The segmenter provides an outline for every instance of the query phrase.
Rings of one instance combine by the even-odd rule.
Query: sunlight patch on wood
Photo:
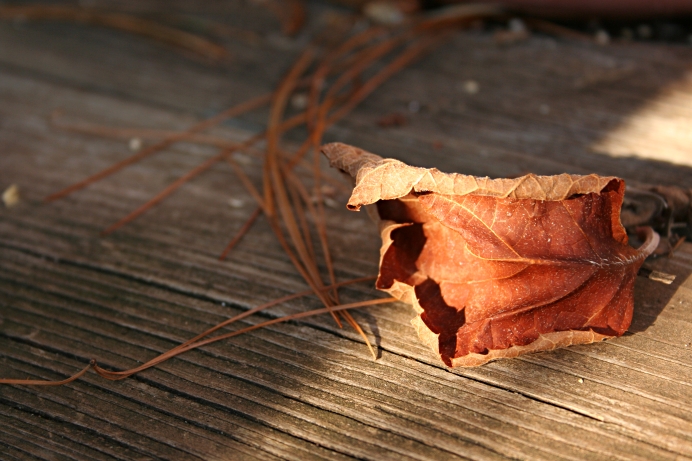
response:
[[[682,79],[664,90],[661,95],[627,118],[623,124],[591,147],[593,151],[616,157],[635,157],[668,162],[681,165],[692,166],[692,96],[692,71]]]

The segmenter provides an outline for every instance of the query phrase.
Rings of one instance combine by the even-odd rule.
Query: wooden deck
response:
[[[373,361],[359,336],[348,328],[339,329],[328,316],[270,327],[186,354],[124,381],[108,382],[92,373],[62,388],[0,386],[0,458],[10,460],[207,459],[590,459],[692,459],[692,244],[684,244],[674,257],[658,259],[650,264],[678,277],[669,287],[640,277],[636,284],[635,317],[630,331],[619,339],[492,363],[476,369],[447,369],[419,342],[409,322],[414,312],[402,303],[353,311],[378,348],[380,357]],[[262,8],[210,1],[207,12],[257,31],[258,41],[228,40],[231,61],[218,67],[181,54],[167,46],[118,32],[72,24],[0,22],[0,190],[17,183],[21,194],[20,205],[0,209],[0,377],[58,379],[74,373],[92,358],[111,370],[132,367],[249,307],[306,288],[263,219],[224,263],[216,257],[255,207],[227,165],[220,165],[186,186],[158,207],[105,239],[98,233],[216,151],[183,143],[67,198],[46,206],[42,198],[129,155],[128,141],[78,134],[55,127],[50,118],[59,109],[61,119],[133,128],[179,129],[239,102],[272,90],[305,42],[281,37],[275,19]],[[462,32],[437,51],[391,80],[328,134],[327,141],[338,140],[416,165],[489,176],[594,172],[641,181],[692,187],[692,46],[649,44],[592,44],[538,36],[510,45],[496,45],[490,33]],[[329,233],[339,281],[377,273],[379,237],[365,214],[339,208],[329,210]],[[233,120],[212,132],[238,141],[263,129],[266,113],[260,111]],[[277,307],[243,325],[321,306],[308,298]],[[367,284],[343,290],[343,301],[365,300],[380,295]],[[407,126],[382,129],[376,121],[396,111],[407,115]],[[259,183],[261,162],[249,155],[246,168]],[[476,95],[464,90],[468,79],[478,83]],[[349,194],[341,190],[336,198],[343,204]],[[315,6],[313,21],[325,10]]]

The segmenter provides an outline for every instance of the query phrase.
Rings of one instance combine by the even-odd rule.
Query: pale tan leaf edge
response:
[[[535,341],[523,346],[512,346],[506,349],[492,349],[486,354],[471,353],[461,357],[453,358],[451,362],[451,367],[472,367],[479,366],[491,361],[506,358],[514,358],[524,354],[537,352],[548,351],[569,346],[597,342],[613,337],[600,334],[593,331],[568,330],[541,334]],[[419,315],[410,320],[418,334],[421,341],[428,346],[439,356],[438,341],[438,336],[428,329]]]
[[[359,210],[361,206],[371,204],[381,200],[389,200],[402,197],[413,191],[417,193],[432,192],[447,195],[478,195],[516,199],[530,199],[551,201],[562,200],[577,194],[600,193],[612,180],[623,181],[616,177],[605,177],[594,174],[588,175],[577,175],[563,174],[551,176],[542,176],[530,174],[514,179],[493,179],[453,173],[444,173],[434,168],[430,169],[410,166],[396,159],[386,159],[358,148],[342,143],[333,143],[322,146],[322,151],[329,160],[331,166],[348,173],[357,181],[347,205],[349,209]]]

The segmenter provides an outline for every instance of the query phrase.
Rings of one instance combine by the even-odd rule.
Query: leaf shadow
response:
[[[382,358],[382,338],[377,319],[374,315],[367,310],[362,310],[353,314],[361,325],[367,327],[363,329],[375,339],[374,347],[376,352],[376,360]]]
[[[672,284],[667,285],[640,277],[635,284],[635,304],[632,322],[627,334],[635,334],[644,332],[654,325],[662,312],[671,305],[671,300],[677,295],[692,275],[692,268],[688,265],[674,264],[670,258],[660,258],[653,261],[651,265],[662,271],[674,274],[676,278]],[[692,245],[686,244],[681,250],[689,252]]]

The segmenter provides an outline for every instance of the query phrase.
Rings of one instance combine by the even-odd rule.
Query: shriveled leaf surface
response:
[[[413,320],[422,340],[438,351],[443,361],[450,366],[473,366],[497,358],[582,343],[588,343],[624,334],[632,320],[634,283],[638,269],[658,243],[658,236],[650,232],[645,244],[638,249],[630,247],[619,217],[624,194],[624,181],[613,177],[561,175],[553,176],[528,175],[517,179],[489,179],[411,167],[395,160],[385,159],[350,146],[336,143],[322,147],[332,165],[350,173],[357,181],[348,206],[356,211],[363,205],[376,204],[383,242],[377,287],[413,305],[420,315]]]

